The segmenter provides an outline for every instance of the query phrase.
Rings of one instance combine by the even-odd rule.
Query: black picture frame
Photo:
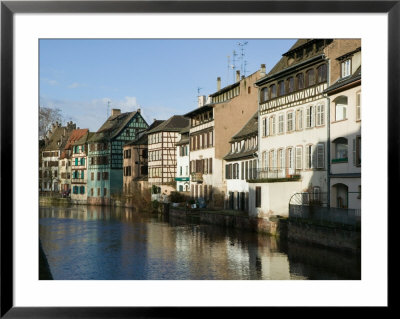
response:
[[[395,190],[395,182],[399,177],[398,173],[400,144],[398,123],[399,117],[400,67],[399,63],[400,49],[400,1],[284,1],[277,1],[1,1],[1,314],[1,318],[137,318],[164,318],[191,317],[211,313],[218,316],[225,316],[227,311],[224,307],[212,308],[206,307],[193,309],[192,307],[155,307],[151,308],[137,307],[13,307],[13,204],[13,126],[13,17],[15,13],[117,13],[121,12],[152,13],[189,13],[193,12],[222,13],[226,12],[235,13],[241,12],[252,13],[388,13],[388,115],[388,170],[388,200],[389,208],[394,206]],[[234,310],[235,314],[242,315],[250,314],[246,306]],[[297,316],[307,309],[295,309]],[[394,227],[394,223],[389,222],[387,227]],[[390,309],[390,297],[388,303]]]

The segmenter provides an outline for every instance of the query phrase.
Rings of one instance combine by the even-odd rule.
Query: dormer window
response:
[[[306,72],[306,85],[307,87],[311,86],[315,84],[315,80],[314,69],[311,69]]]
[[[285,88],[284,81],[281,81],[278,83],[279,87],[279,96],[281,96],[285,95]]]
[[[294,92],[294,79],[295,78],[291,77],[287,80],[288,86],[288,93],[290,93]]]
[[[341,64],[341,70],[342,78],[351,75],[351,59],[350,59],[343,61]]]
[[[268,88],[263,88],[261,91],[261,101],[263,102],[268,101],[269,96],[268,95]]]

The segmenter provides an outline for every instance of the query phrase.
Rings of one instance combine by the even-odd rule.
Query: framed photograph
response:
[[[1,318],[55,317],[104,318],[190,317],[193,313],[224,315],[229,307],[242,314],[259,307],[389,307],[388,248],[389,204],[393,205],[394,181],[398,176],[399,150],[399,50],[400,2],[394,1],[165,1],[1,1]],[[124,179],[134,174],[123,163],[132,156],[125,142],[106,140],[106,135],[121,136],[122,129],[111,127],[124,124],[123,135],[132,137],[132,148],[149,161],[159,160],[158,148],[141,150],[139,140],[146,138],[146,145],[164,143],[163,129],[174,139],[172,124],[179,127],[179,154],[184,156],[189,150],[184,147],[186,134],[191,151],[202,150],[195,162],[174,170],[174,189],[151,187],[150,205],[164,216],[179,204],[170,198],[185,192],[191,196],[181,208],[185,213],[203,208],[218,196],[207,186],[205,174],[217,173],[213,159],[203,159],[216,137],[207,125],[217,117],[212,106],[239,95],[235,85],[243,82],[245,95],[255,94],[258,109],[255,118],[243,111],[223,125],[232,137],[223,167],[225,179],[253,179],[250,202],[256,209],[265,204],[264,189],[256,181],[283,182],[299,180],[298,168],[320,169],[325,159],[337,167],[348,160],[357,168],[357,173],[321,174],[318,180],[356,177],[361,181],[361,130],[363,135],[362,200],[360,188],[341,197],[343,186],[339,181],[328,198],[317,184],[295,197],[309,206],[320,206],[323,201],[339,209],[349,209],[351,197],[363,207],[359,273],[342,276],[326,270],[326,263],[341,269],[354,267],[353,259],[323,252],[309,268],[301,269],[311,250],[304,246],[276,249],[275,236],[260,243],[259,239],[226,231],[222,236],[213,231],[203,232],[196,223],[190,224],[171,241],[153,224],[138,228],[145,221],[135,220],[135,235],[123,229],[126,225],[115,223],[106,210],[82,209],[84,223],[72,223],[70,216],[81,214],[79,209],[39,210],[41,199],[56,191],[58,197],[79,201],[91,197],[94,204],[110,204],[92,199],[96,196],[111,197],[113,170],[91,173],[76,169],[80,165],[120,165]],[[341,88],[355,91],[356,105],[361,107],[361,55],[363,63],[362,117],[357,115],[357,133],[346,127],[355,137],[348,141],[340,137],[332,141],[335,153],[325,153],[324,142],[314,140],[315,148],[296,145],[289,150],[247,155],[260,158],[268,169],[246,161],[251,166],[234,162],[238,147],[256,141],[260,130],[266,138],[282,128],[286,132],[343,122],[346,118],[346,104],[340,92]],[[38,168],[44,154],[49,157],[46,167],[51,167],[53,153],[37,144],[40,136],[39,116],[46,105],[58,105],[69,111],[65,128],[76,132],[62,142],[64,151],[57,155],[58,166],[73,167],[69,171],[60,169],[50,183],[39,182],[40,200],[37,185],[43,173]],[[279,112],[261,119],[259,113],[272,99],[303,89],[303,85],[321,90],[331,98],[329,104],[285,114],[281,124]],[[141,74],[148,98],[160,95],[149,108],[129,93],[135,85],[127,71],[112,90],[103,82],[89,88],[93,91],[116,92],[114,100],[99,94],[90,97],[77,89],[91,86],[98,79],[116,76],[112,68],[128,68],[130,59],[135,60],[135,71]],[[215,57],[212,49],[228,42],[237,46],[220,57],[222,79],[217,75],[210,89],[208,79],[193,86],[193,94],[183,93],[199,68],[210,71]],[[245,192],[228,191],[221,201],[225,210],[242,210],[247,205]],[[52,277],[41,243],[38,250],[38,235],[45,240],[44,251],[54,249],[51,261],[61,266]],[[265,64],[245,59],[246,44],[255,45],[258,56],[266,56]],[[77,94],[71,99],[47,95],[46,86],[56,91],[62,80],[65,93]],[[124,153],[109,160],[97,155],[109,147],[113,150],[124,147]],[[174,97],[175,109],[161,100],[167,99],[173,85],[182,91],[182,97]],[[118,256],[122,251],[127,255],[140,252],[141,264],[135,266],[131,259]],[[164,178],[164,172],[148,164],[149,178]],[[151,231],[159,246],[141,250]],[[44,129],[43,141],[59,128],[53,122]],[[213,237],[224,236],[223,250],[215,249]],[[327,81],[328,68],[339,74],[339,80]],[[304,81],[288,74],[291,66],[299,74],[304,71]],[[74,154],[96,152],[96,157],[82,159]],[[118,218],[123,221],[134,218],[122,209]],[[100,269],[99,264],[112,270],[100,274],[86,269]],[[211,267],[197,256],[213,258],[216,263]],[[332,59],[321,58],[321,51],[332,50]],[[129,185],[121,186],[122,194],[134,194]],[[188,257],[188,249],[209,252]],[[110,240],[102,247],[87,244],[101,242],[105,236]],[[83,117],[89,129],[73,124]],[[260,45],[263,41],[276,44],[277,49]],[[89,186],[89,180],[103,182],[102,186]],[[166,253],[176,268],[168,268]],[[313,62],[303,63],[303,53]],[[257,248],[263,251],[264,260],[260,260]],[[238,247],[246,247],[246,253],[238,253]],[[284,74],[286,83],[274,74]],[[226,262],[217,264],[222,253]],[[226,128],[240,122],[236,129]],[[68,250],[73,242],[76,251]],[[173,231],[182,226],[176,222]],[[71,180],[63,185],[62,178]]]

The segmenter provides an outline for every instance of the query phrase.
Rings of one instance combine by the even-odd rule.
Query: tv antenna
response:
[[[197,90],[198,96],[200,96],[200,92],[202,88],[200,87],[198,87]]]
[[[241,72],[245,77],[245,47],[248,43],[248,41],[244,41],[242,42],[238,42],[237,44],[240,48],[241,52],[240,56],[241,64]],[[246,63],[247,65],[247,62]]]
[[[233,72],[232,71],[233,77],[233,82],[235,82],[235,78],[236,64],[236,58],[238,55],[235,50],[234,50],[232,54],[233,55],[233,59],[231,67]]]

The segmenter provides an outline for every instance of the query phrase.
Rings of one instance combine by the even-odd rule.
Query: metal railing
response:
[[[301,169],[287,168],[280,168],[271,167],[267,168],[258,168],[249,170],[248,174],[247,179],[251,180],[254,179],[281,179],[296,180],[300,179],[300,175]]]
[[[329,223],[354,226],[355,227],[361,227],[361,209],[352,209],[346,208],[328,207],[327,193],[323,192],[305,192],[303,193],[297,193],[292,196],[289,203],[289,219],[311,220],[320,223]]]

